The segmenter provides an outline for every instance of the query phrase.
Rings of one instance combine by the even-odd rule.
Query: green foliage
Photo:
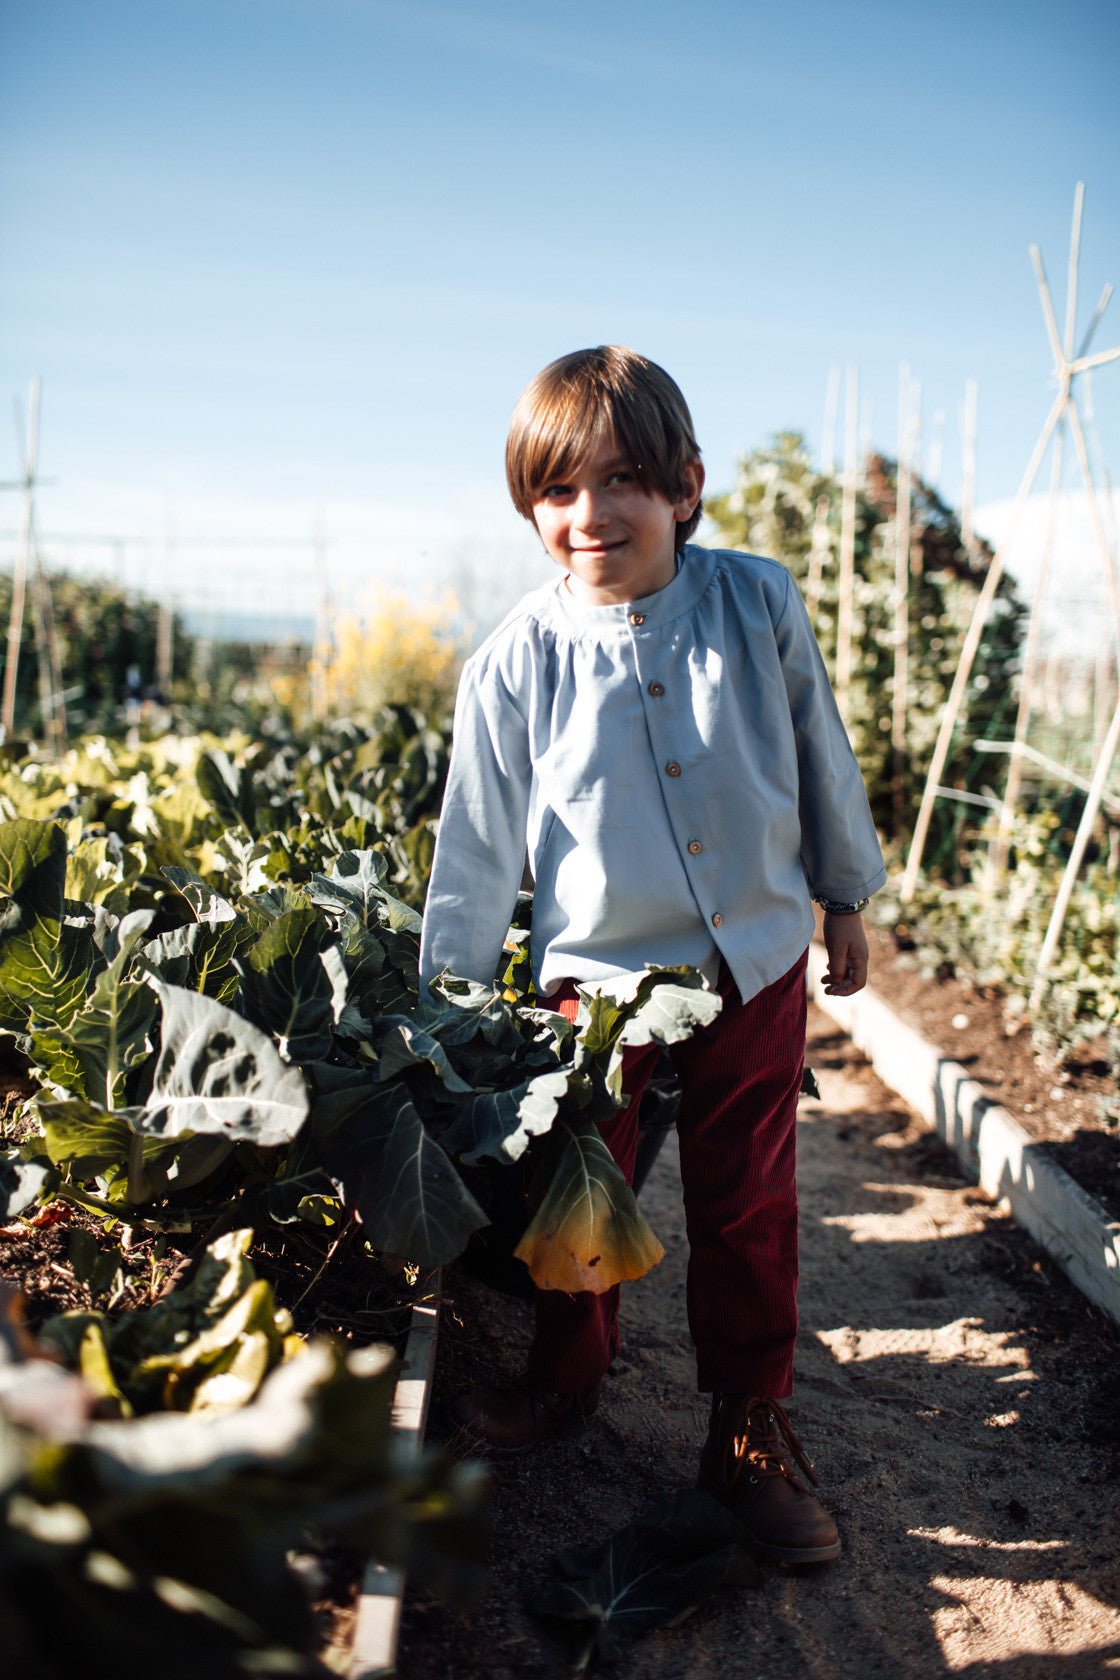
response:
[[[958,520],[931,489],[917,480],[912,494],[912,554],[920,555],[920,575],[910,577],[906,753],[899,761],[891,749],[894,678],[894,523],[896,515],[895,464],[878,455],[869,457],[856,502],[853,609],[853,674],[846,721],[880,831],[902,840],[911,832],[940,719],[991,551],[979,543],[974,558],[965,550]],[[815,472],[801,435],[786,431],[740,460],[736,485],[729,494],[704,500],[724,544],[777,559],[789,568],[809,602],[815,630],[831,677],[835,677],[839,595],[839,547],[842,489],[839,478]],[[989,770],[971,749],[971,741],[1012,731],[1025,608],[1006,576],[1000,583],[971,675],[966,709],[944,778],[946,784],[972,791]],[[926,859],[952,877],[975,829],[967,806],[941,801]],[[814,548],[825,558],[815,571]]]
[[[979,988],[996,990],[1004,997],[1009,1025],[1023,1024],[1034,985],[1041,951],[1074,832],[1051,810],[1018,817],[1012,831],[1008,870],[996,895],[985,881],[986,849],[976,850],[969,881],[955,889],[925,878],[912,901],[904,907],[890,888],[873,902],[875,921],[899,930],[916,946],[916,959],[927,974],[945,968]],[[1090,862],[1072,896],[1041,1003],[1029,1023],[1037,1047],[1057,1056],[1067,1056],[1083,1043],[1120,1026],[1120,895],[1115,872],[1102,857]]]
[[[242,1406],[225,1409],[234,1389],[247,1387],[260,1361],[252,1338],[280,1335],[264,1286],[245,1282],[238,1238],[232,1238],[204,1285],[114,1328],[100,1315],[87,1315],[79,1352],[84,1381],[45,1359],[12,1329],[0,1341],[0,1630],[6,1670],[32,1680],[61,1680],[76,1673],[112,1672],[123,1680],[144,1680],[156,1671],[175,1680],[318,1674],[316,1620],[288,1560],[313,1537],[330,1534],[389,1565],[405,1565],[447,1591],[472,1585],[481,1548],[479,1472],[429,1452],[403,1463],[394,1448],[390,1414],[397,1369],[390,1350],[375,1347],[346,1356],[326,1342],[314,1343],[272,1369]],[[142,1397],[176,1376],[191,1396],[191,1411],[161,1412],[128,1421],[89,1421],[90,1379],[104,1402],[125,1408],[124,1386]],[[63,1320],[60,1335],[69,1352],[80,1326]]]
[[[441,787],[446,758],[421,721],[396,708],[377,743],[357,744],[348,725],[334,726],[314,754],[297,756],[292,746],[171,742],[131,752],[87,742],[54,767],[30,761],[7,772],[2,792],[16,814],[0,827],[0,972],[6,976],[7,1025],[44,1088],[32,1106],[41,1130],[7,1157],[2,1182],[11,1212],[54,1193],[94,1213],[168,1231],[237,1204],[243,1219],[331,1227],[352,1207],[372,1248],[429,1267],[452,1259],[487,1219],[473,1188],[481,1162],[523,1162],[538,1213],[527,1239],[539,1281],[568,1289],[577,1273],[597,1289],[645,1271],[662,1252],[594,1127],[618,1106],[623,1045],[675,1041],[712,1017],[720,1002],[692,973],[651,973],[624,998],[588,994],[578,1028],[511,991],[444,977],[429,1000],[418,998],[419,915],[392,887],[423,893],[421,852],[394,869],[392,841],[416,834]],[[66,888],[83,885],[97,896],[74,900]]]
[[[108,580],[80,578],[56,571],[49,580],[70,726],[86,730],[120,728],[125,722],[123,705],[127,695],[153,693],[156,680],[156,655],[160,606]],[[43,735],[38,696],[39,630],[29,588],[25,611],[16,696],[15,733]],[[174,682],[184,678],[193,656],[193,645],[176,619],[173,623]],[[6,625],[11,617],[13,581],[10,573],[0,571],[0,622]],[[6,647],[0,647],[0,670],[6,659]]]

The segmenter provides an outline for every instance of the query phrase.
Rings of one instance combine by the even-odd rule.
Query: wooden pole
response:
[[[962,487],[961,524],[962,544],[970,561],[975,561],[974,515],[978,385],[976,378],[969,378],[966,383],[962,422]]]
[[[1090,789],[1050,919],[1040,955],[1028,1007],[1033,1013],[1041,1002],[1085,851],[1099,810],[1108,775],[1120,738],[1120,703],[1118,703],[1096,765]]]
[[[835,470],[835,430],[839,399],[841,368],[837,365],[832,365],[829,370],[822,437],[821,470],[824,475],[833,477]]]
[[[65,752],[68,742],[68,725],[64,676],[61,653],[61,648],[53,606],[49,575],[44,569],[43,576],[44,609],[47,622],[47,634],[54,693],[53,736],[56,753],[60,756]]]
[[[40,720],[45,744],[49,751],[55,751],[55,692],[53,684],[49,643],[49,610],[46,598],[45,579],[37,550],[31,578],[32,609],[36,635]]]
[[[963,705],[971,672],[989,610],[1002,574],[1006,554],[1011,546],[1046,447],[1065,405],[1066,396],[1063,390],[1057,396],[1040,435],[1020,486],[1004,539],[990,565],[976,603],[950,693],[945,705],[909,852],[900,893],[901,902],[908,902],[913,898],[937,789],[941,782],[954,728]]]
[[[174,648],[174,618],[172,605],[168,599],[160,601],[157,626],[156,661],[156,686],[161,705],[169,705],[173,670]]]
[[[327,716],[328,702],[326,662],[328,658],[328,611],[326,557],[326,547],[321,510],[316,514],[313,538],[315,561],[316,600],[315,645],[311,669],[312,681],[312,713],[315,721],[320,722]]]
[[[1013,750],[1009,762],[1003,799],[1001,803],[997,833],[989,851],[985,880],[986,889],[991,892],[1006,866],[1015,811],[1017,807],[1022,775],[1022,752],[1034,707],[1038,676],[1037,661],[1044,603],[1053,551],[1063,468],[1063,425],[1059,423],[1054,437],[1051,478],[1044,543],[1025,644]]]
[[[14,728],[17,682],[33,524],[33,492],[37,461],[41,380],[36,376],[31,382],[29,397],[29,424],[25,459],[23,508],[20,538],[13,578],[12,608],[9,621],[3,695],[0,718],[6,738],[11,738]]]
[[[832,537],[829,522],[829,495],[823,492],[816,500],[814,523],[812,529],[812,545],[809,560],[806,594],[806,607],[811,618],[815,618],[819,605],[823,581],[823,572],[825,564],[830,557]]]
[[[849,709],[852,654],[855,529],[859,418],[858,369],[849,365],[846,377],[845,459],[843,485],[839,558],[839,590],[837,623],[836,686],[837,701],[842,716],[847,719]]]
[[[914,435],[913,389],[909,364],[902,362],[899,374],[898,451],[896,483],[896,514],[894,526],[894,586],[893,639],[894,647],[892,713],[892,804],[896,835],[902,832],[904,812],[904,777],[907,760],[907,742],[909,663],[909,590],[911,531],[911,488],[910,465]]]

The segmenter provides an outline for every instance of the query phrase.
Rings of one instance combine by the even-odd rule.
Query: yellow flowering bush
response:
[[[451,708],[464,653],[464,629],[458,622],[458,605],[451,591],[417,602],[401,592],[375,586],[363,611],[338,615],[332,623],[329,644],[318,649],[307,667],[307,679],[279,679],[273,682],[274,697],[291,712],[308,708],[313,716],[359,716],[371,714],[386,704],[408,705],[432,717]]]

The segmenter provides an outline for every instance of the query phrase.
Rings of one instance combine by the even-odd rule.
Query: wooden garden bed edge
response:
[[[810,996],[849,1036],[870,1061],[877,1074],[944,1138],[970,1176],[992,1197],[1006,1205],[1014,1218],[1058,1263],[1074,1283],[1101,1310],[1120,1325],[1120,1222],[1111,1221],[1103,1208],[1045,1153],[1011,1114],[999,1106],[967,1072],[900,1019],[870,987],[848,998],[826,996],[820,984],[826,964],[824,949],[814,944],[810,949],[808,981]]]
[[[384,1680],[395,1674],[405,1576],[402,1569],[384,1566],[371,1560],[367,1564],[359,1594],[347,1680]],[[419,1453],[423,1442],[436,1353],[442,1273],[436,1272],[428,1279],[429,1299],[413,1306],[406,1347],[393,1403],[393,1425],[412,1451]]]

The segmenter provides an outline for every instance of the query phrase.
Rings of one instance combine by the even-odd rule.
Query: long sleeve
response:
[[[465,667],[457,698],[451,760],[424,917],[420,962],[421,990],[444,968],[486,984],[492,979],[510,923],[523,873],[531,769],[525,721],[516,699],[495,669],[474,659]]]
[[[801,824],[801,860],[812,895],[848,901],[870,895],[885,883],[885,872],[860,770],[853,754],[808,616],[794,581],[786,574],[787,600],[775,632],[795,734],[799,774],[799,813]]]

